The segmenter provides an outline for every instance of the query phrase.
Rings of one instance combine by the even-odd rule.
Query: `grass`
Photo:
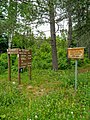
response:
[[[78,88],[76,92],[74,89],[74,70],[67,70],[55,72],[51,70],[33,70],[32,73],[32,80],[28,80],[28,74],[25,72],[21,74],[22,81],[21,79],[22,84],[18,86],[17,74],[16,72],[12,72],[12,81],[10,82],[7,80],[8,76],[7,72],[1,75],[0,76],[0,119],[3,120],[89,120],[90,118],[90,72],[88,71],[81,73],[81,71],[79,72],[78,77]]]

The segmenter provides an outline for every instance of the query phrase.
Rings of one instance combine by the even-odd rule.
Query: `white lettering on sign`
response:
[[[84,48],[80,48],[79,47],[75,48],[68,48],[68,58],[79,59],[83,59],[84,57]]]

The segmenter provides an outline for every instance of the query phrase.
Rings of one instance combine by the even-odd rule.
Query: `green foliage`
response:
[[[5,82],[4,81],[0,87],[0,108],[1,106],[0,113],[0,118],[1,120],[5,119],[9,120],[10,119],[15,120],[19,119],[18,120],[22,118],[20,117],[24,115],[22,114],[23,115],[19,115],[19,112],[23,113],[22,112],[21,108],[25,106],[26,106],[25,109],[22,109],[26,111],[26,107],[28,106],[28,102],[25,96],[21,94],[19,89],[16,88],[18,87],[17,84],[7,82],[7,83]],[[18,109],[18,114],[17,112]]]
[[[26,49],[31,47],[34,43],[34,37],[32,33],[30,31],[30,35],[28,36],[23,34],[23,35],[20,34],[16,32],[14,38],[13,36],[12,46],[13,48],[17,48]],[[30,29],[30,28],[29,27],[29,29]]]
[[[52,56],[51,49],[50,40],[48,39],[43,40],[43,39],[39,37],[39,38],[34,39],[34,41],[32,42],[28,41],[31,43],[31,47],[30,48],[32,51],[32,69],[52,69]],[[74,66],[75,62],[75,60],[70,60],[70,64],[68,64],[67,55],[67,41],[60,39],[62,38],[57,37],[57,47],[58,67],[60,69],[65,69],[72,68]],[[0,72],[5,71],[5,69],[7,69],[7,54],[5,53],[6,54],[1,54],[0,59]],[[12,65],[11,67],[13,71],[17,71],[18,69],[18,60],[17,55],[11,55],[11,65]],[[78,60],[78,65],[79,67],[83,66],[88,63],[89,65],[90,61],[90,60],[89,60],[87,55],[85,51],[84,59],[82,60]],[[17,45],[16,46],[20,47],[18,42],[17,43],[17,39],[16,42],[13,42]],[[24,47],[25,46],[21,46],[22,47],[20,48]],[[5,55],[6,57],[4,57]],[[28,47],[29,49],[29,46]]]
[[[67,60],[67,51],[65,51],[65,50],[61,48],[61,49],[58,50],[58,59],[59,69],[67,69],[68,65]]]
[[[46,41],[44,41],[41,45],[39,49],[36,49],[35,53],[31,54],[33,55],[32,64],[33,69],[34,68],[45,69],[50,69],[51,67],[51,49],[50,44]]]
[[[83,120],[88,120],[89,118],[89,105],[90,101],[89,96],[90,90],[88,89],[90,84],[90,72],[82,73],[81,72],[78,76],[78,88],[76,92],[75,93],[74,86],[74,74],[73,70],[65,71],[61,71],[55,72],[51,70],[33,70],[32,77],[33,75],[32,81],[30,81],[30,84],[31,88],[27,85],[25,80],[28,78],[27,74],[24,73],[22,82],[23,84],[22,85],[18,85],[17,82],[17,78],[15,82],[10,82],[6,81],[6,75],[5,77],[3,73],[3,77],[4,79],[2,81],[2,76],[0,76],[0,119],[3,120],[5,119],[10,120],[24,120],[22,119],[29,120],[36,120],[34,119],[41,120],[46,120],[44,119],[51,120],[64,120],[68,119],[73,120],[73,119],[78,120],[82,119]],[[16,74],[14,74],[14,79],[15,81]],[[23,81],[24,79],[24,83]]]
[[[0,55],[0,73],[2,73],[6,70],[5,69],[9,68],[8,67],[7,55],[8,54],[4,53]]]
[[[0,35],[0,53],[6,52],[8,47],[8,39],[6,35],[5,34],[1,34],[3,35]]]
[[[4,72],[5,72],[8,67],[8,60],[7,55],[8,57],[7,53],[4,53],[0,55],[0,74]],[[12,70],[16,70],[17,72],[18,67],[18,63],[17,56],[15,55],[11,55],[10,58],[11,66]]]

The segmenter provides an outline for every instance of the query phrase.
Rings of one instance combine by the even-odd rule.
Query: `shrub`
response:
[[[46,69],[52,68],[51,67],[51,49],[50,44],[46,41],[44,41],[40,47],[40,48],[35,51],[36,52],[32,54],[33,56],[32,63],[33,68]],[[33,54],[34,54],[35,55],[33,55]]]
[[[7,55],[8,54],[5,53],[1,54],[0,59],[0,73],[4,72],[6,68],[7,70],[8,66]]]

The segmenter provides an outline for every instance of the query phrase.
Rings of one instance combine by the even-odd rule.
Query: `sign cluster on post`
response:
[[[18,58],[18,76],[19,84],[21,84],[20,73],[22,70],[22,68],[27,67],[28,67],[29,71],[29,79],[31,79],[31,61],[32,55],[31,50],[28,50],[16,48],[14,49],[7,49],[8,57],[8,79],[11,80],[11,74],[10,61],[10,55],[13,54],[17,54]]]
[[[78,64],[77,60],[79,59],[83,59],[84,57],[84,47],[77,47],[75,48],[68,48],[68,58],[73,59],[75,59],[75,90],[77,90],[77,72],[78,74],[77,67],[77,62]]]

